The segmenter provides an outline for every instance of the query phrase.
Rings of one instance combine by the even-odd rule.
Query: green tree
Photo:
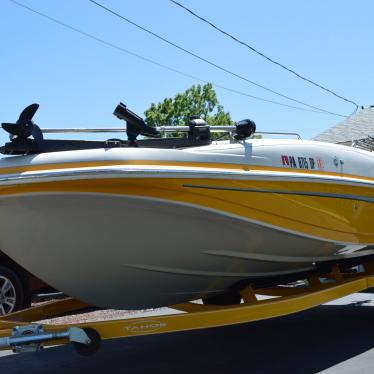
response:
[[[202,86],[200,85],[193,85],[183,93],[178,93],[172,98],[166,98],[161,102],[157,104],[152,103],[148,109],[144,112],[146,123],[151,126],[183,126],[188,125],[190,115],[196,115],[205,120],[210,125],[230,125],[234,124],[229,113],[224,111],[223,106],[219,104],[216,93],[213,88],[212,84],[208,83]]]

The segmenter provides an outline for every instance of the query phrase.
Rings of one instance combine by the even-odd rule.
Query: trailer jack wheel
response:
[[[91,342],[89,344],[85,344],[76,342],[73,342],[73,346],[76,352],[81,355],[84,356],[89,356],[94,354],[100,348],[101,344],[101,337],[100,335],[95,329],[91,328],[83,328],[84,332],[86,333],[89,338]]]

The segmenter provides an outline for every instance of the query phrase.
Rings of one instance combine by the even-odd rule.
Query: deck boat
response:
[[[230,140],[214,141],[210,133],[217,130],[195,117],[185,129],[185,136],[180,138],[159,138],[160,132],[176,130],[168,127],[152,128],[122,104],[118,105],[114,114],[127,122],[127,140],[90,141],[45,139],[43,134],[69,130],[41,129],[31,120],[39,106],[34,104],[25,109],[16,123],[2,123],[3,129],[11,134],[11,140],[0,149],[6,156],[0,160],[0,249],[32,273],[55,288],[82,301],[102,307],[136,309],[169,305],[202,297],[207,301],[221,295],[234,295],[244,285],[296,279],[322,268],[324,264],[333,264],[373,255],[374,233],[372,222],[374,217],[374,156],[371,152],[351,147],[297,139],[277,139],[253,138],[256,124],[248,119],[220,129],[230,134]],[[120,131],[124,129],[97,129],[92,131]],[[149,138],[137,139],[140,134]]]

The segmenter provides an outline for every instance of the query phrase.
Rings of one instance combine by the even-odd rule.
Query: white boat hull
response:
[[[104,307],[134,309],[169,305],[211,294],[222,292],[240,280],[274,276],[312,269],[312,264],[318,257],[325,258],[334,254],[344,246],[326,241],[309,238],[257,224],[225,213],[164,200],[117,195],[89,193],[40,193],[4,197],[0,199],[1,211],[0,226],[2,230],[0,245],[3,251],[49,284],[67,294],[92,304]]]

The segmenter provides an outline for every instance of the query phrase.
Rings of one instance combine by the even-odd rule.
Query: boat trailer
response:
[[[194,302],[177,304],[169,307],[175,310],[175,314],[152,316],[61,325],[53,324],[45,324],[38,322],[50,318],[80,311],[91,307],[80,301],[70,298],[49,302],[17,312],[0,317],[0,350],[11,349],[15,352],[33,352],[39,350],[48,345],[58,345],[72,343],[77,352],[82,355],[91,355],[99,349],[101,340],[194,330],[245,323],[282,316],[302,311],[374,286],[374,262],[370,261],[362,264],[360,272],[343,272],[338,265],[332,266],[330,273],[320,276],[315,274],[302,282],[295,284],[253,290],[250,286],[241,291],[242,303],[235,305],[218,306],[214,305],[205,305]]]

